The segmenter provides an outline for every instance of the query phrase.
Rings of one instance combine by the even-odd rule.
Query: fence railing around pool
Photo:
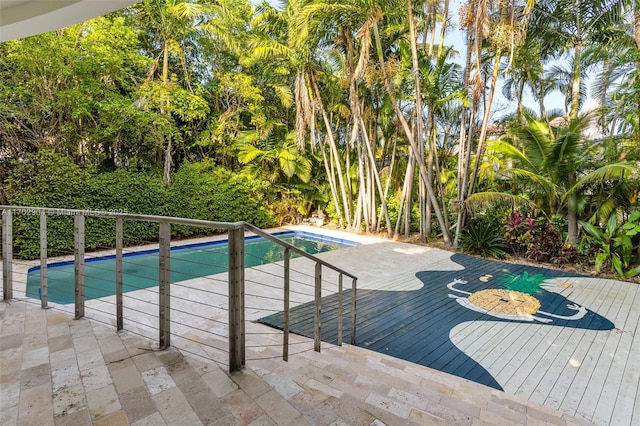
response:
[[[267,357],[272,351],[271,347],[282,346],[282,357],[286,362],[290,353],[290,317],[292,305],[313,303],[313,350],[320,351],[322,335],[322,297],[328,295],[337,296],[335,341],[341,346],[343,338],[343,316],[350,319],[350,343],[356,344],[356,276],[246,222],[232,223],[112,212],[6,206],[2,205],[2,258],[3,300],[14,299],[14,283],[24,284],[25,297],[30,300],[27,288],[29,271],[39,272],[39,282],[35,283],[41,307],[68,310],[70,304],[52,301],[51,275],[60,275],[62,282],[73,282],[73,313],[76,319],[84,318],[88,309],[92,314],[89,318],[150,337],[149,330],[157,332],[159,349],[164,349],[172,345],[172,338],[181,340],[184,344],[178,348],[228,365],[230,371],[239,371],[245,366],[248,334],[261,340],[251,348]],[[180,257],[171,251],[172,226],[206,228],[227,233],[228,248],[225,260],[200,259],[198,254]],[[49,266],[48,242],[52,235],[48,220],[52,216],[69,217],[53,233],[53,238],[64,238],[64,227],[73,234],[73,251],[62,253],[62,262]],[[254,234],[276,244],[284,250],[280,261],[260,262],[256,255],[245,252],[245,232]],[[151,243],[151,247],[126,248],[125,225],[156,222],[158,240],[136,243]],[[113,237],[104,247],[90,247],[96,249],[115,250],[115,255],[102,255],[98,252],[87,258],[86,234],[94,226],[104,230],[105,222],[112,227]],[[261,315],[282,311],[282,332],[267,333],[264,328],[247,331],[247,324],[252,327]],[[39,246],[39,263],[14,258],[14,241],[17,237],[23,242],[31,238],[34,246]],[[149,276],[150,267],[141,260],[141,253],[157,256],[157,276],[155,271]],[[114,289],[111,295],[95,287],[97,281],[105,282]],[[114,264],[110,266],[99,266],[97,260],[106,260]],[[343,308],[343,296],[350,292],[350,300]],[[172,267],[172,260],[183,265],[180,271]],[[351,285],[343,287],[344,276],[351,280]],[[298,339],[297,345],[305,345],[308,340]],[[202,269],[209,272],[195,273],[190,270]],[[172,279],[172,273],[179,274],[180,280]],[[245,304],[248,296],[254,306]],[[183,248],[180,241],[174,249]],[[29,255],[37,260],[36,252]],[[304,268],[312,269],[312,273],[305,272]],[[200,243],[187,247],[201,247]],[[248,310],[253,318],[246,318]],[[221,357],[226,351],[229,358]]]

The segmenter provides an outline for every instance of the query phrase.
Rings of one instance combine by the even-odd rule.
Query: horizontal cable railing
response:
[[[172,345],[198,356],[202,356],[228,366],[231,371],[241,370],[247,360],[282,357],[286,361],[290,354],[311,350],[320,351],[322,336],[322,297],[336,294],[338,299],[337,309],[332,309],[331,323],[337,326],[329,332],[340,345],[343,339],[343,317],[350,319],[350,343],[355,344],[357,278],[350,273],[246,222],[233,223],[111,212],[11,206],[2,205],[2,298],[14,299],[14,282],[24,286],[25,300],[40,304],[42,308],[55,308],[71,313],[78,319],[83,317],[156,340],[161,350]],[[172,242],[172,232],[179,233],[187,227],[196,227],[227,234],[227,251],[222,250],[219,242],[189,244]],[[290,334],[291,307],[304,304],[313,304],[313,342]],[[135,241],[136,247],[127,247],[126,227],[140,222],[157,223],[157,240]],[[98,226],[113,232],[112,243],[87,248],[87,232],[96,232]],[[260,254],[246,249],[245,232],[276,245],[268,253]],[[55,248],[56,263],[50,264],[50,239],[70,238],[73,233],[73,251]],[[262,317],[280,312],[283,318],[282,331],[268,328],[255,322]],[[54,229],[49,220],[53,216],[67,216],[74,220]],[[19,257],[26,247],[39,247],[39,259],[33,248],[28,254],[34,261],[14,258],[14,249]],[[22,216],[38,216],[30,221],[15,218]],[[350,290],[350,301],[342,300],[346,290]],[[273,258],[276,251],[281,257]]]

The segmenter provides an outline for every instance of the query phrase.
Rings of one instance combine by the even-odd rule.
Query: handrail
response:
[[[169,222],[180,225],[196,226],[230,230],[231,229],[237,229],[243,227],[246,222],[222,222],[166,216],[132,214],[122,212],[93,210],[86,210],[54,208],[17,206],[0,205],[0,210],[5,210],[22,211],[26,214],[31,214],[32,211],[41,212],[52,215],[74,216],[85,215],[83,216],[99,217],[113,219],[117,218],[150,222]]]
[[[308,258],[329,268],[339,273],[347,276],[353,279],[357,279],[356,276],[312,255],[285,241],[283,241],[272,235],[265,232],[259,228],[246,222],[242,222],[245,228],[258,235],[293,251],[299,254],[304,257]]]
[[[12,284],[13,242],[12,217],[14,213],[40,216],[40,232],[41,268],[46,271],[47,222],[46,215],[74,216],[75,291],[76,319],[84,316],[84,260],[85,217],[116,219],[116,281],[117,313],[117,328],[122,330],[122,220],[153,222],[160,224],[159,287],[160,294],[159,313],[160,348],[170,347],[170,307],[169,272],[171,224],[203,227],[227,231],[229,243],[229,338],[230,370],[235,371],[241,370],[245,363],[244,298],[244,234],[247,230],[284,248],[284,291],[283,360],[287,360],[288,353],[289,315],[289,259],[292,252],[315,262],[314,323],[314,350],[320,351],[322,276],[322,266],[339,273],[338,344],[342,344],[342,309],[343,275],[352,279],[351,308],[351,344],[355,344],[356,322],[356,276],[286,242],[245,221],[233,222],[223,222],[164,216],[133,214],[124,212],[1,205],[3,223],[2,237],[3,247],[3,299],[11,299],[13,292]],[[46,307],[46,272],[41,276],[42,308]]]

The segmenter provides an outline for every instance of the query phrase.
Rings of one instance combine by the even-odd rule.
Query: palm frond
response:
[[[599,168],[589,173],[583,177],[563,195],[563,200],[575,193],[582,187],[587,184],[613,180],[617,181],[625,179],[627,177],[640,174],[640,164],[631,162],[619,162],[617,163],[609,164]]]
[[[536,207],[535,203],[520,196],[502,192],[479,192],[471,195],[464,202],[464,206],[467,211],[472,212],[477,212],[484,209],[500,205],[519,206],[528,206],[535,209]]]

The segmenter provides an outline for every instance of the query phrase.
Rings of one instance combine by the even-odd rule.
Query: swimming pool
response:
[[[191,244],[171,248],[170,266],[172,283],[226,272],[228,267],[228,240],[214,242]],[[146,250],[141,252],[128,253],[123,256],[123,291],[128,292],[158,285],[158,250]],[[115,255],[85,259],[85,300],[115,295]],[[47,264],[47,292],[48,300],[55,303],[65,304],[74,302],[74,261]],[[355,242],[323,236],[311,233],[295,231],[289,231],[271,234],[310,254],[315,254],[360,244]],[[281,261],[284,257],[284,247],[260,237],[245,237],[245,267],[251,267]],[[40,267],[29,268],[26,289],[27,297],[40,299]],[[291,258],[298,257],[297,253],[291,252]]]

